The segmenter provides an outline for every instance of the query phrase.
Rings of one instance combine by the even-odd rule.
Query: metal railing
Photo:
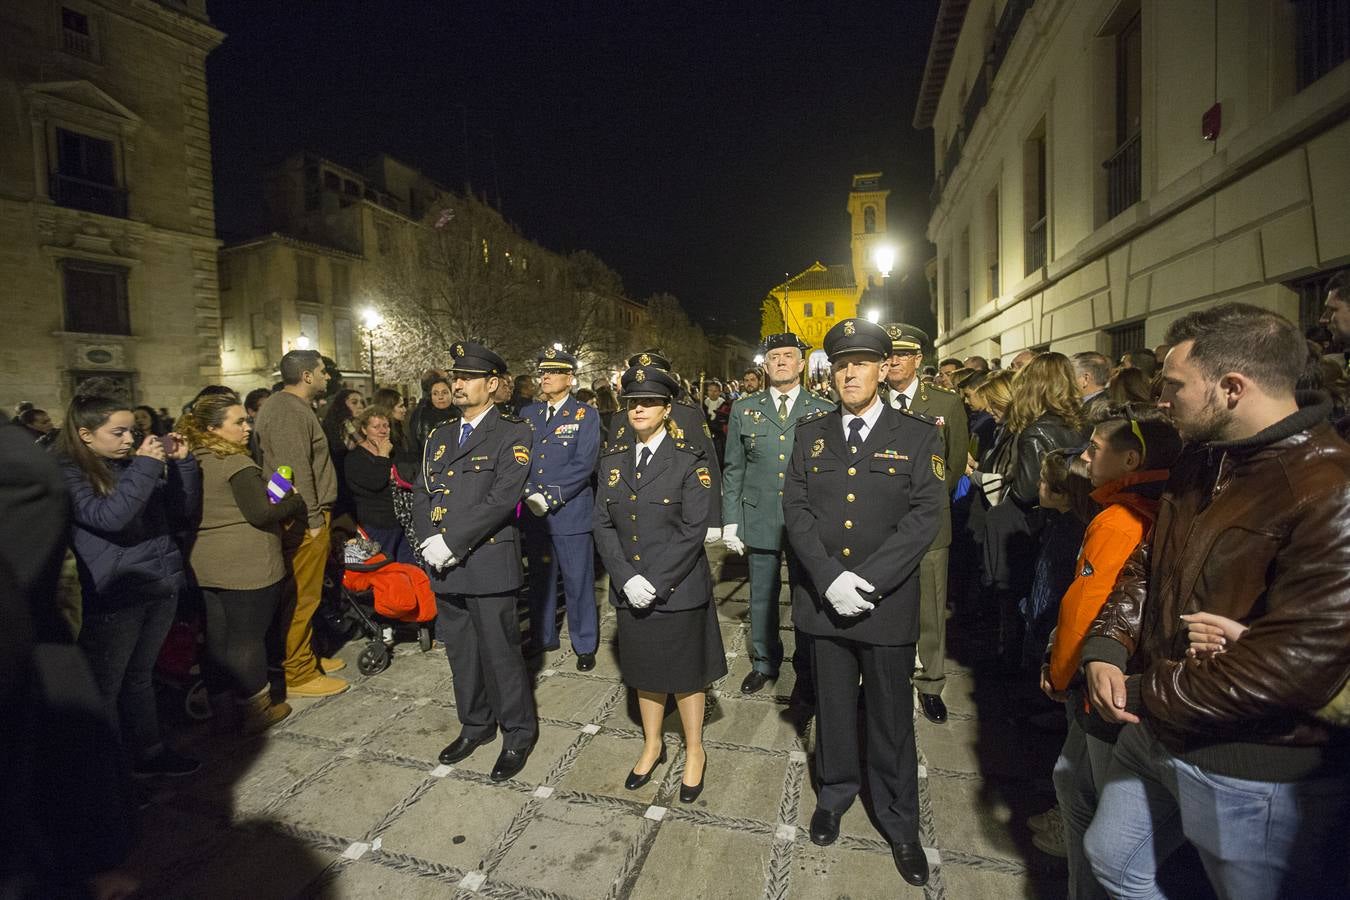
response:
[[[1113,218],[1141,199],[1141,133],[1137,132],[1129,138],[1102,164],[1107,174],[1107,206],[1108,218]]]
[[[1046,230],[1047,218],[1043,216],[1038,220],[1031,224],[1027,230],[1026,239],[1026,273],[1029,274],[1041,268],[1046,264],[1047,250]]]
[[[53,201],[60,206],[121,218],[127,218],[127,191],[114,185],[108,185],[58,173],[52,173],[49,177],[49,192]]]

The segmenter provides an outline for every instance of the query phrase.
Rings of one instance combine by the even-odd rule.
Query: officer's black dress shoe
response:
[[[813,843],[819,846],[829,846],[837,840],[839,833],[840,815],[818,807],[813,814],[810,823],[810,838]]]
[[[703,770],[701,773],[699,782],[695,785],[690,786],[682,782],[680,787],[679,798],[682,803],[693,803],[702,793],[706,779],[707,760],[705,756]]]
[[[664,743],[657,759],[646,773],[639,775],[635,769],[631,770],[625,782],[624,788],[631,791],[640,789],[649,782],[656,768],[667,762],[667,751]]]
[[[596,663],[596,657],[595,653],[580,653],[577,655],[576,666],[577,671],[584,672],[594,670]]]
[[[947,721],[948,713],[945,704],[939,695],[933,694],[919,693],[921,710],[924,716],[931,722],[935,724],[942,724]]]
[[[760,690],[771,680],[770,676],[762,672],[753,669],[745,678],[740,687],[741,692],[748,695],[756,693]]]
[[[490,774],[490,779],[494,782],[500,782],[510,779],[520,772],[524,767],[533,748],[533,745],[520,749],[503,749],[500,754]]]
[[[914,886],[923,886],[927,883],[929,876],[929,869],[926,855],[920,843],[915,842],[892,845],[893,858],[899,872],[907,883]]]
[[[453,765],[469,757],[478,747],[491,742],[495,737],[495,733],[480,739],[469,738],[462,735],[458,737],[450,744],[441,751],[438,758],[441,763],[447,765]]]

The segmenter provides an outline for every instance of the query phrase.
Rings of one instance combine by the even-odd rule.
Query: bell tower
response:
[[[886,203],[890,191],[881,186],[882,172],[854,174],[847,205],[851,218],[851,257],[854,279],[860,291],[872,285],[881,287],[882,279],[873,260],[873,251],[877,245],[887,243]]]

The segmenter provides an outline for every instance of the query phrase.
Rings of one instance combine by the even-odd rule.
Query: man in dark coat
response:
[[[812,665],[817,699],[816,766],[820,788],[809,831],[812,841],[825,847],[837,840],[840,821],[863,784],[856,717],[860,675],[865,696],[868,779],[875,813],[902,877],[916,887],[928,881],[928,863],[919,839],[916,750],[913,729],[912,671],[919,628],[918,564],[936,536],[946,488],[942,441],[933,422],[887,406],[877,394],[886,372],[892,339],[882,327],[862,319],[846,319],[831,328],[823,341],[841,403],[837,410],[805,419],[798,425],[783,498],[785,523],[790,544],[810,578],[793,587],[793,624],[812,636]]]
[[[431,432],[424,448],[421,472],[413,500],[418,533],[431,535],[420,545],[437,599],[437,630],[450,662],[461,734],[439,754],[441,763],[454,765],[494,738],[499,725],[503,733],[503,748],[491,773],[492,781],[507,781],[523,768],[539,732],[530,683],[521,652],[515,596],[524,580],[515,514],[530,472],[532,439],[530,426],[521,419],[501,413],[491,401],[506,366],[500,356],[480,344],[461,342],[453,346],[453,400],[463,413]]]

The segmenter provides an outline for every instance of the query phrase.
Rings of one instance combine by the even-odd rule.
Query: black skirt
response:
[[[617,608],[619,665],[623,682],[631,688],[654,693],[688,693],[703,690],[728,672],[715,603],[691,610],[668,612],[657,608],[635,611],[625,606]]]

